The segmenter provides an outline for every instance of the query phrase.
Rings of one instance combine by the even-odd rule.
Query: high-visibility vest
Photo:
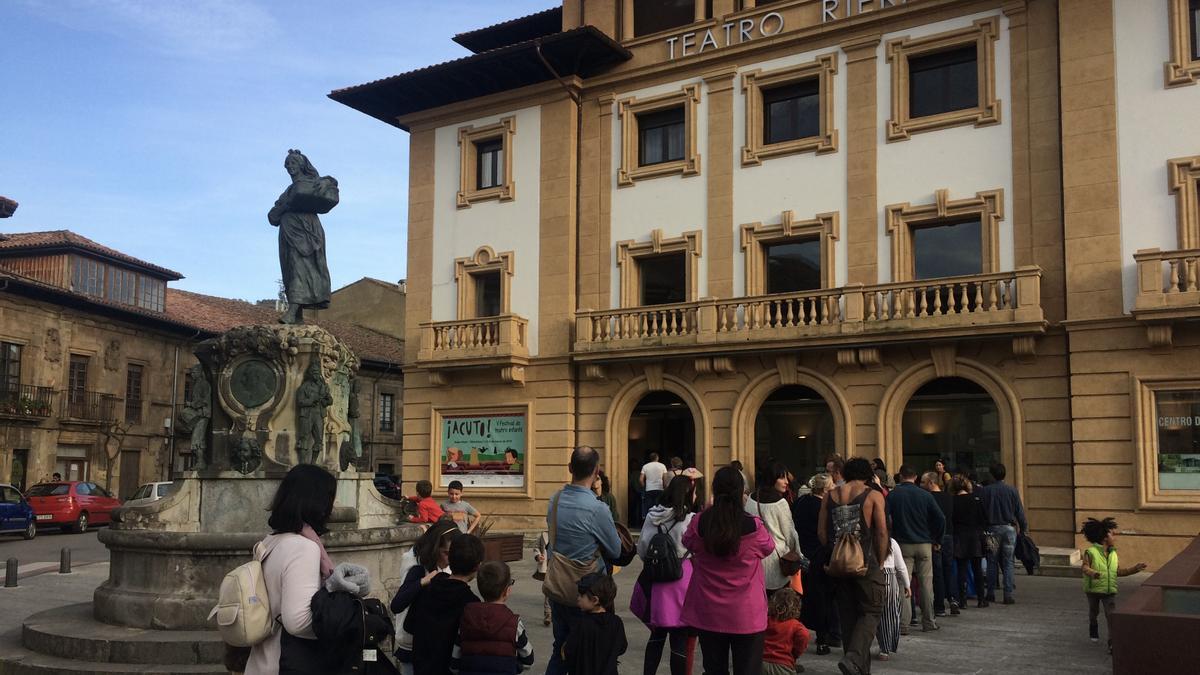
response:
[[[1098,545],[1094,545],[1085,550],[1088,559],[1088,563],[1092,570],[1100,574],[1099,579],[1088,575],[1084,575],[1084,589],[1087,593],[1110,594],[1117,594],[1118,555],[1115,547],[1106,552]]]

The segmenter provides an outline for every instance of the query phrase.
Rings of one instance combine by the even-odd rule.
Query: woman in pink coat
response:
[[[686,625],[697,631],[703,659],[703,670],[706,675],[761,675],[763,640],[767,622],[766,592],[761,561],[775,550],[774,540],[758,518],[744,512],[744,480],[736,468],[726,467],[717,472],[712,483],[713,505],[691,520],[682,542],[692,553],[692,577],[685,597],[681,619]]]

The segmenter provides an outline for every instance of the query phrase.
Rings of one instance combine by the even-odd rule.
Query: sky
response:
[[[334,289],[365,276],[397,281],[406,275],[408,134],[326,98],[331,90],[355,85],[470,54],[449,39],[456,34],[552,7],[556,0],[348,0],[343,3],[305,0],[0,0],[0,194],[21,203],[14,217],[0,221],[0,233],[67,229],[186,276],[172,287],[253,301],[278,294],[277,230],[267,223],[266,213],[290,181],[282,166],[289,147],[303,150],[321,174],[338,178],[342,202],[321,220],[326,231],[328,260]]]

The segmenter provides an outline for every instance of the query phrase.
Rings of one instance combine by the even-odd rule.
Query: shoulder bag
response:
[[[779,555],[777,561],[781,575],[785,577],[790,577],[800,572],[803,568],[805,559],[801,554],[793,550],[790,550],[786,553]],[[756,503],[760,519],[763,523],[763,525],[770,533],[770,529],[763,514],[762,503],[756,499]],[[774,537],[773,531],[771,536]]]
[[[551,506],[548,531],[550,548],[547,558],[547,570],[543,586],[543,594],[552,601],[573,608],[579,599],[578,582],[586,575],[603,571],[603,566],[597,553],[589,561],[577,561],[567,557],[558,552],[555,543],[557,536],[557,512],[559,500],[561,496],[561,491],[554,499]]]

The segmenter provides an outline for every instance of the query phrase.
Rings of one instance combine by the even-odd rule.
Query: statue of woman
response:
[[[339,197],[337,180],[329,176],[321,177],[306,156],[298,150],[288,150],[284,165],[293,183],[284,191],[268,214],[270,224],[279,227],[279,257],[288,308],[279,321],[288,324],[301,323],[303,308],[322,309],[328,306],[330,298],[330,277],[326,261],[325,236],[318,214],[328,213],[338,202]]]

